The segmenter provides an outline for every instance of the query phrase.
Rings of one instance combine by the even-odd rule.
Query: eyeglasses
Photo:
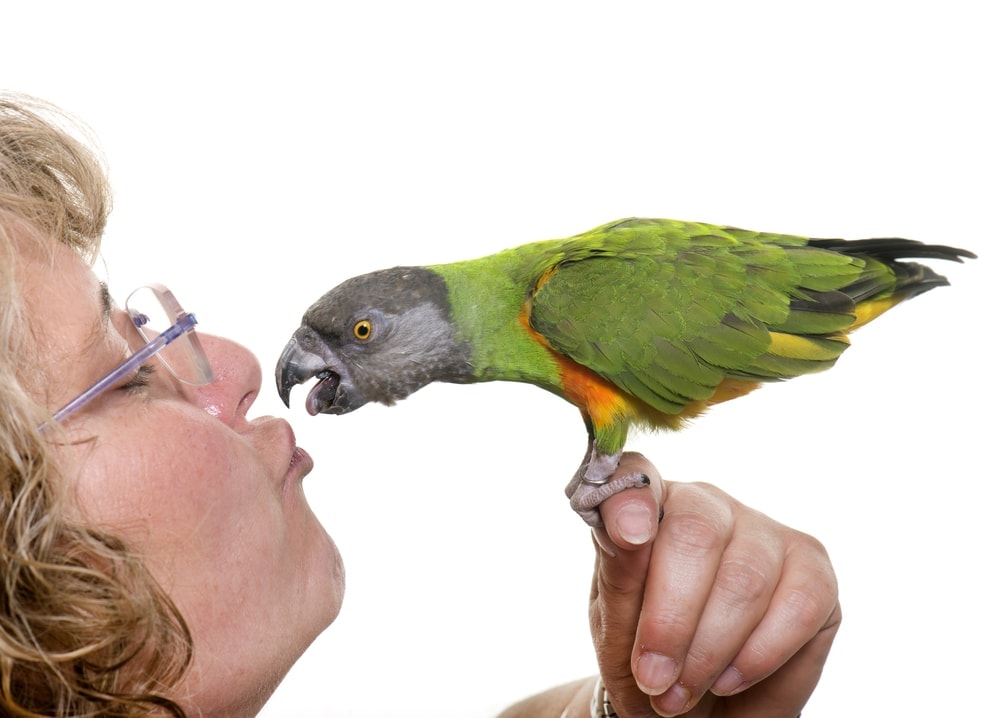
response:
[[[97,382],[54,414],[54,422],[61,422],[135,371],[155,355],[178,380],[191,385],[204,385],[210,383],[214,377],[208,358],[194,330],[196,319],[194,315],[183,310],[169,289],[157,283],[135,289],[125,302],[125,308],[133,324],[146,344]]]

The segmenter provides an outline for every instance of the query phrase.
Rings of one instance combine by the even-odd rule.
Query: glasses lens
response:
[[[187,316],[170,291],[160,285],[153,285],[136,289],[126,301],[126,309],[144,340],[148,343]],[[157,354],[163,364],[180,380],[195,385],[203,385],[212,381],[213,376],[210,364],[197,336],[192,328],[163,347]]]

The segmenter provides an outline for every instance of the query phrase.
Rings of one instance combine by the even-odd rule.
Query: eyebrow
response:
[[[106,326],[109,322],[113,304],[107,283],[103,282],[99,282],[98,292],[101,309],[101,322],[102,326]]]
[[[91,331],[85,350],[88,352],[99,344],[108,333],[111,322],[111,316],[114,306],[107,283],[101,281],[98,285],[97,297],[100,309],[100,314]]]

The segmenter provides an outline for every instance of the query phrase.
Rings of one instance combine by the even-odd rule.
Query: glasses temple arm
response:
[[[73,400],[56,412],[53,416],[53,420],[57,423],[61,422],[98,396],[154,356],[168,344],[192,329],[196,322],[193,314],[184,314],[177,322],[137,351],[115,369]]]

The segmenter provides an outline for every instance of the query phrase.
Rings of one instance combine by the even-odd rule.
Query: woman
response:
[[[338,550],[305,501],[301,481],[313,466],[283,419],[247,417],[261,384],[261,368],[249,351],[226,339],[196,335],[175,297],[159,285],[137,290],[119,307],[90,269],[111,204],[104,171],[87,147],[62,128],[64,116],[29,97],[0,98],[0,426],[3,535],[0,606],[0,713],[20,716],[137,715],[248,716],[256,712],[313,639],[337,617],[345,581]],[[591,678],[538,695],[511,709],[510,715],[555,716],[620,715],[710,715],[714,709],[742,707],[745,715],[794,715],[812,692],[839,622],[835,580],[826,555],[815,541],[753,512],[710,486],[663,483],[641,457],[629,456],[629,467],[653,475],[652,489],[628,492],[604,503],[592,602],[594,641],[607,689]]]

